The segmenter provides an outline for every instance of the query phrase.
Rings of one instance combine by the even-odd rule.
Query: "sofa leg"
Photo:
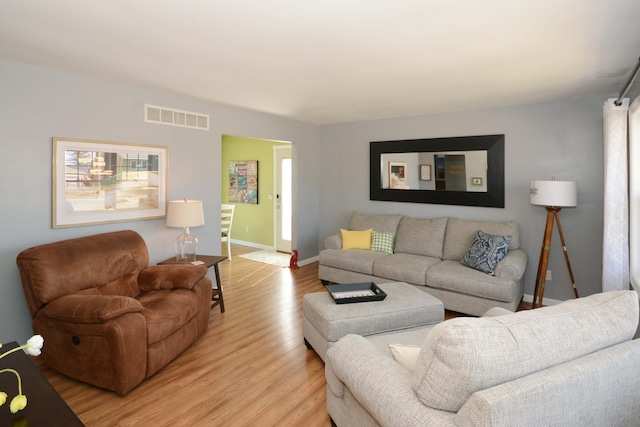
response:
[[[323,286],[327,286],[330,282],[326,280],[322,280],[321,278],[321,283]]]
[[[313,350],[313,348],[309,342],[308,342],[306,338],[304,338],[304,343],[307,348],[308,349]]]
[[[333,427],[337,427],[337,426],[333,419],[330,417],[331,426]]]

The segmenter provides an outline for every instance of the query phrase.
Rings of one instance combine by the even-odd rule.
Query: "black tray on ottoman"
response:
[[[355,303],[359,302],[378,301],[384,300],[388,295],[373,282],[363,282],[363,283],[328,285],[326,287],[331,296],[334,300],[336,304]]]

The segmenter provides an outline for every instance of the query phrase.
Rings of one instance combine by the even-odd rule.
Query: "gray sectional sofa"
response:
[[[501,307],[515,312],[523,296],[523,278],[527,263],[527,255],[520,247],[518,223],[512,222],[473,221],[449,217],[428,219],[414,218],[398,214],[369,215],[355,210],[348,225],[349,230],[372,230],[384,233],[394,233],[393,254],[369,250],[342,250],[341,234],[328,237],[325,241],[325,248],[319,254],[319,276],[323,283],[350,283],[368,281],[379,283],[398,281],[409,283],[441,300],[446,309],[477,316],[481,315],[491,308]],[[511,236],[506,255],[496,266],[493,275],[462,265],[461,261],[471,244],[478,230],[494,235]]]
[[[635,291],[614,291],[590,296],[539,309],[512,313],[500,308],[493,309],[482,318],[456,318],[418,330],[365,337],[354,335],[346,335],[327,351],[325,367],[327,386],[327,410],[336,426],[458,426],[526,427],[551,426],[603,426],[616,427],[639,426],[640,417],[640,339],[631,340],[638,326],[638,296]],[[402,358],[391,353],[389,344],[399,344],[409,354]]]

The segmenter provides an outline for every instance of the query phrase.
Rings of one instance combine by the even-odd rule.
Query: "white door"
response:
[[[287,146],[274,146],[275,158],[275,201],[274,205],[275,209],[275,244],[276,250],[280,252],[291,253],[292,225],[292,164],[291,147]]]

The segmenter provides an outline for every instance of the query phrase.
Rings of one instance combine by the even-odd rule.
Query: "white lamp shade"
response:
[[[189,200],[185,199],[183,200],[170,201],[168,204],[166,225],[169,227],[177,227],[181,228],[186,227],[193,227],[200,226],[205,224],[203,210],[202,201],[198,200]]]
[[[530,203],[534,205],[553,207],[575,207],[577,204],[577,187],[576,182],[570,181],[553,181],[532,180],[530,188]]]

